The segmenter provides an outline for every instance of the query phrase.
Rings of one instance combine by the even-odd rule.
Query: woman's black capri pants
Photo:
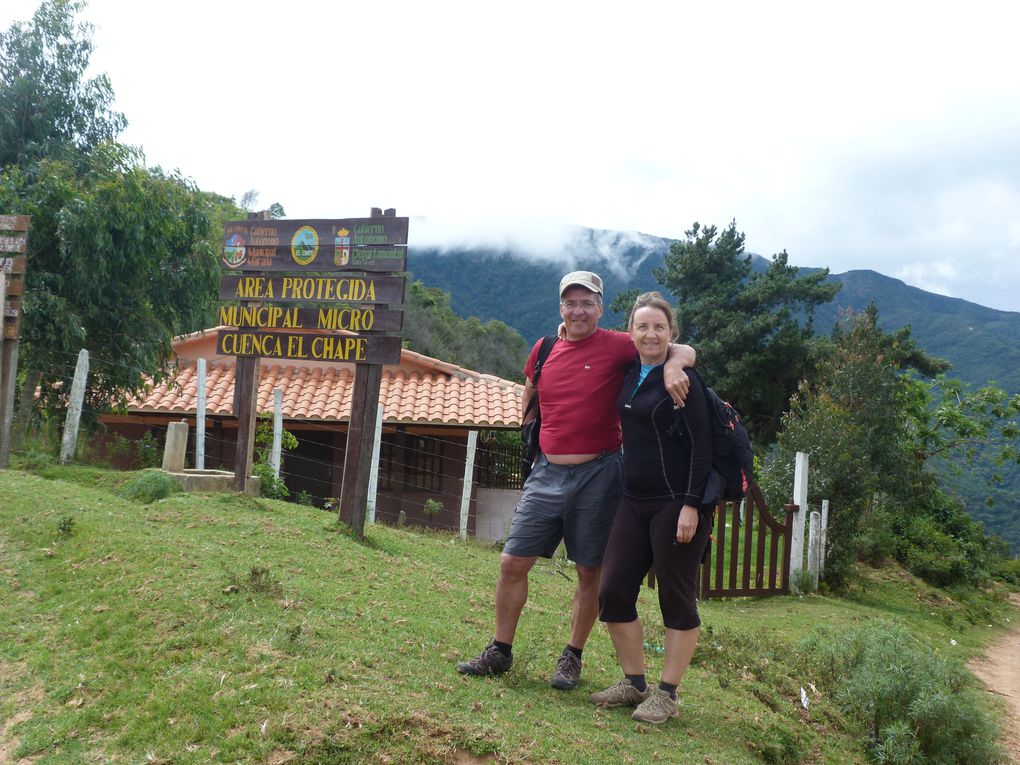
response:
[[[687,630],[701,626],[696,604],[698,569],[708,540],[711,515],[700,511],[698,528],[691,543],[676,542],[677,523],[684,501],[667,498],[647,500],[624,497],[617,513],[604,556],[599,592],[600,620],[604,622],[631,622],[638,618],[636,604],[641,584],[654,563],[660,607],[665,627],[677,630]]]

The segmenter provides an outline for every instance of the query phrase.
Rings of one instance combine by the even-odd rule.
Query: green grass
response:
[[[499,554],[488,547],[431,532],[370,526],[363,545],[338,529],[332,515],[309,507],[236,495],[176,494],[143,506],[124,497],[131,474],[76,467],[45,467],[39,475],[0,470],[0,751],[38,763],[362,763],[581,763],[719,763],[866,762],[863,743],[842,718],[825,687],[812,691],[810,711],[800,706],[800,689],[815,683],[799,669],[798,648],[806,637],[883,618],[903,625],[933,652],[966,659],[999,634],[1013,611],[996,595],[948,596],[897,570],[869,571],[851,597],[817,596],[707,602],[701,609],[705,632],[683,687],[681,718],[660,728],[635,724],[623,710],[596,710],[586,696],[616,680],[619,673],[608,636],[600,625],[586,648],[582,688],[570,694],[552,690],[547,679],[568,632],[574,572],[561,562],[544,562],[535,568],[510,675],[495,680],[461,677],[453,664],[479,651],[491,637],[493,591]],[[640,606],[648,631],[650,678],[658,677],[662,632],[653,593],[645,589]]]

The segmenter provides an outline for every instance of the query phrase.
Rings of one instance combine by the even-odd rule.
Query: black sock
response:
[[[659,685],[659,689],[667,692],[672,700],[675,701],[677,700],[676,691],[678,686],[674,684],[669,684],[664,681],[660,681]]]
[[[579,659],[582,657],[583,648],[577,648],[567,644],[564,650],[564,653],[569,652],[573,654]]]
[[[512,644],[493,640],[492,643],[499,650],[503,656],[508,657],[512,656]]]
[[[626,679],[630,680],[635,689],[643,694],[647,689],[647,684],[645,675],[643,674],[636,675],[626,674]]]

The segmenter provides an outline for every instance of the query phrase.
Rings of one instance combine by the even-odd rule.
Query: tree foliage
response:
[[[44,0],[30,22],[17,22],[0,35],[0,166],[17,165],[27,169],[43,158],[59,159],[76,163],[102,144],[114,140],[126,125],[126,117],[112,109],[115,94],[105,73],[87,80],[86,74],[92,49],[92,25],[75,21],[75,16],[85,5],[79,0]]]
[[[679,299],[677,314],[682,340],[697,347],[698,365],[708,382],[741,411],[757,444],[773,442],[781,414],[786,411],[789,399],[812,366],[813,329],[812,316],[814,307],[832,300],[840,285],[826,282],[827,269],[800,277],[797,268],[789,265],[786,251],[775,255],[765,272],[753,272],[750,255],[744,253],[744,236],[733,222],[722,231],[695,223],[686,233],[686,239],[672,244],[662,267],[652,271],[656,279]]]
[[[835,584],[845,580],[857,558],[879,559],[890,554],[935,585],[977,583],[991,574],[996,553],[978,524],[971,520],[960,501],[943,486],[930,461],[935,457],[968,459],[973,446],[999,443],[1002,460],[1016,464],[1016,426],[1012,420],[1020,411],[1020,396],[1011,397],[990,387],[970,393],[962,384],[939,377],[923,380],[917,374],[938,372],[945,365],[917,348],[907,328],[886,334],[877,325],[877,312],[872,306],[868,311],[843,317],[834,328],[830,344],[812,379],[802,384],[783,420],[775,452],[766,459],[760,482],[771,503],[787,501],[796,451],[808,452],[811,463],[810,502],[816,505],[823,499],[830,500],[826,575]]]
[[[166,370],[173,335],[205,326],[215,306],[218,271],[209,201],[180,175],[142,167],[136,154],[111,143],[93,152],[84,173],[65,161],[41,160],[30,174],[13,165],[0,174],[0,209],[32,216],[21,335],[21,368],[39,372],[44,407],[58,407],[76,354],[82,347],[92,351],[87,399],[101,411],[120,394],[138,390],[144,374],[156,373],[157,380]]]
[[[522,369],[530,348],[516,330],[497,320],[482,322],[477,317],[463,318],[456,315],[450,307],[450,295],[439,289],[427,287],[418,280],[410,280],[407,286],[405,299],[403,333],[405,346],[420,353],[457,364],[471,370],[493,374],[509,380],[523,380]]]

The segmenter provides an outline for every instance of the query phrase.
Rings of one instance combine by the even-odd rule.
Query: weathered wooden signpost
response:
[[[0,468],[7,468],[9,461],[17,369],[21,308],[26,267],[29,220],[28,216],[0,216]]]
[[[221,296],[220,323],[231,328],[218,332],[217,353],[238,356],[234,413],[240,418],[235,466],[235,489],[243,491],[250,471],[254,413],[259,357],[322,362],[346,362],[355,364],[355,379],[340,502],[340,519],[349,522],[359,538],[363,537],[374,420],[383,364],[398,364],[400,356],[408,219],[373,208],[371,218],[331,220],[251,220],[227,223],[222,258]]]

